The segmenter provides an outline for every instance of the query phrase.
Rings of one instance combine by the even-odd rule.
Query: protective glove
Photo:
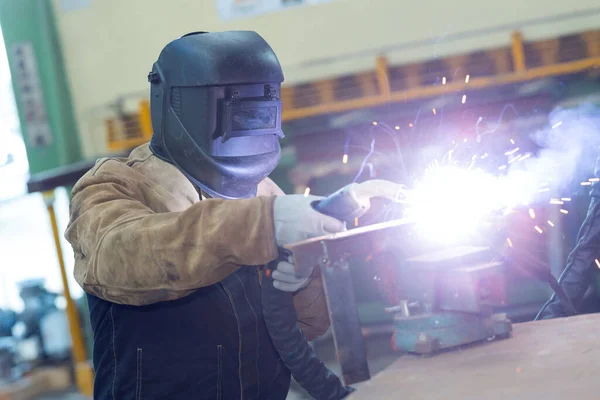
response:
[[[272,272],[273,286],[277,289],[287,292],[296,292],[306,287],[310,282],[312,276],[300,276],[295,273],[295,268],[292,262],[281,261],[277,264],[277,268]]]
[[[313,202],[324,199],[322,197],[298,195],[287,195],[275,197],[273,212],[275,232],[275,239],[278,246],[282,246],[314,237],[340,232],[344,230],[344,223],[332,217],[327,216],[316,211],[311,205]]]

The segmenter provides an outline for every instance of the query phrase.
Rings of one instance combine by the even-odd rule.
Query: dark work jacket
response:
[[[141,307],[120,305],[108,302],[87,294],[94,337],[93,361],[95,371],[94,400],[209,399],[285,399],[289,390],[290,374],[279,358],[268,335],[262,315],[261,296],[257,269],[245,266],[219,283],[200,289],[185,298]]]
[[[591,199],[587,214],[580,228],[575,247],[568,256],[566,266],[558,280],[563,290],[575,309],[578,310],[586,292],[593,282],[593,276],[597,269],[595,261],[600,255],[600,182],[593,182],[590,192]],[[549,300],[543,306],[535,319],[547,319],[570,316],[570,313],[554,293]],[[600,158],[598,158],[595,165],[594,174],[596,178],[600,178]]]

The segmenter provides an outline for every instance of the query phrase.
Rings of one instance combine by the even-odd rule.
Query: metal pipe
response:
[[[79,315],[70,293],[64,258],[60,241],[60,235],[54,207],[54,190],[42,193],[50,220],[53,233],[55,247],[59,264],[62,282],[64,290],[63,294],[66,301],[66,310],[72,341],[72,352],[77,386],[82,393],[87,395],[91,395],[93,383],[93,379],[91,369],[87,362],[87,357]]]
[[[379,88],[379,95],[385,98],[389,97],[390,93],[390,85],[389,78],[388,63],[386,58],[382,56],[378,56],[376,62],[376,75]]]
[[[514,32],[511,37],[511,50],[513,61],[513,67],[516,72],[522,72],[526,70],[525,55],[523,40],[522,36],[520,32]]]
[[[387,99],[380,96],[370,96],[361,98],[339,101],[332,103],[285,110],[283,111],[282,120],[286,122],[303,118],[331,113],[343,112],[368,107],[373,107],[395,102],[404,102],[411,100],[441,95],[445,93],[454,91],[482,89],[508,84],[520,83],[538,79],[580,72],[600,66],[600,57],[595,57],[569,62],[527,69],[496,76],[473,78],[467,83],[460,81],[450,83],[446,85],[421,86],[401,91],[392,91]]]

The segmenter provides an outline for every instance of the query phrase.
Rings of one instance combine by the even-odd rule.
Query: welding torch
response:
[[[369,211],[371,207],[371,200],[374,198],[381,198],[389,200],[393,202],[402,202],[406,197],[406,189],[404,185],[385,180],[376,179],[358,183],[351,183],[322,200],[315,201],[312,208],[321,213],[333,217],[341,221],[346,222],[351,221],[357,218],[361,217]]]

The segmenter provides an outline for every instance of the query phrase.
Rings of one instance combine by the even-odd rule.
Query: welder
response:
[[[566,266],[558,280],[559,285],[563,290],[565,299],[561,301],[554,293],[537,315],[536,319],[549,319],[570,316],[577,312],[587,291],[593,282],[594,273],[597,267],[594,261],[600,257],[600,182],[594,182],[590,191],[591,198],[586,217],[580,228],[575,247],[568,256]],[[600,178],[600,159],[598,157],[595,168],[595,176]]]
[[[75,252],[75,277],[86,292],[94,335],[95,399],[286,399],[291,376],[272,345],[262,316],[261,291],[265,264],[277,259],[281,246],[303,239],[343,230],[343,223],[315,211],[310,205],[319,197],[284,194],[268,177],[280,159],[281,117],[280,86],[284,76],[275,53],[264,39],[252,31],[196,32],[174,40],[164,48],[149,74],[153,136],[150,143],[134,149],[128,158],[103,158],[72,188],[71,217],[66,235]],[[290,262],[281,262],[271,275],[275,288],[293,293],[293,302],[303,334],[310,340],[324,333],[329,324],[320,278],[296,276]]]

